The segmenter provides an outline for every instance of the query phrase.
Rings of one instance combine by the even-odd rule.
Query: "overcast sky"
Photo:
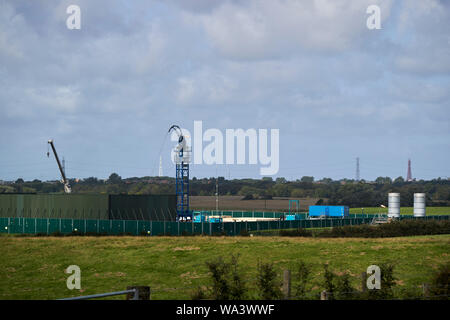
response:
[[[355,178],[356,157],[360,157],[360,174],[363,179],[372,180],[379,176],[406,177],[408,157],[412,159],[412,177],[423,179],[449,176],[450,136],[450,1],[426,0],[336,0],[296,1],[292,0],[248,1],[189,0],[155,1],[0,1],[0,180],[58,179],[60,175],[53,157],[47,158],[47,140],[52,137],[60,156],[66,159],[68,177],[83,178],[93,176],[106,179],[113,171],[124,177],[157,175],[160,151],[162,156],[164,175],[175,176],[175,169],[170,160],[170,150],[174,144],[165,134],[173,123],[192,131],[195,119],[203,121],[203,128],[229,129],[280,129],[280,167],[277,176],[296,179],[306,176],[340,178]],[[259,177],[260,165],[192,165],[191,176],[206,177],[219,175],[232,178]],[[381,30],[368,30],[366,9],[371,3],[381,7]],[[73,3],[81,8],[81,30],[68,30],[66,8]]]

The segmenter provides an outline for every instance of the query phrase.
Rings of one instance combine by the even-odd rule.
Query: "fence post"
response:
[[[361,275],[362,282],[361,283],[362,292],[366,292],[367,290],[367,274],[366,272],[362,272]]]
[[[150,287],[146,286],[129,286],[128,285],[127,290],[136,290],[134,294],[132,293],[128,293],[126,296],[126,300],[150,300]]]
[[[285,271],[284,269],[283,282],[283,289],[284,299],[290,299],[291,295],[291,271],[287,269]]]
[[[328,292],[327,293],[324,289],[321,293],[320,298],[320,300],[328,300],[329,297]]]
[[[429,299],[429,285],[427,283],[423,283],[422,286],[423,295],[425,299]]]

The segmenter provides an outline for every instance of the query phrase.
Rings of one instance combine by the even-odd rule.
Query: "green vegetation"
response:
[[[335,239],[275,237],[77,237],[22,237],[0,236],[0,269],[2,273],[0,280],[0,299],[52,299],[91,294],[125,289],[129,285],[147,285],[151,287],[153,299],[190,299],[199,287],[212,287],[210,270],[206,263],[222,257],[228,262],[232,255],[239,256],[238,274],[243,278],[236,279],[231,268],[228,279],[245,282],[248,292],[257,293],[258,265],[272,264],[276,274],[275,282],[280,282],[283,269],[290,269],[296,279],[308,278],[308,293],[316,295],[323,289],[323,264],[327,263],[333,272],[347,272],[350,278],[335,284],[342,287],[351,286],[359,289],[361,282],[359,276],[369,265],[387,263],[395,264],[396,294],[408,295],[411,290],[420,291],[420,285],[425,282],[431,283],[433,275],[442,265],[450,262],[448,250],[450,243],[450,235],[437,235],[402,238],[366,239],[357,238]],[[67,274],[63,270],[73,264],[81,267],[81,291],[66,289]],[[308,275],[295,276],[299,261],[304,261],[310,267]],[[269,281],[271,274],[269,268],[260,269]]]

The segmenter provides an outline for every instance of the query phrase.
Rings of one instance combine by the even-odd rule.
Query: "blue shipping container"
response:
[[[302,216],[299,214],[292,214],[290,215],[286,215],[286,216],[285,220],[288,221],[301,220]]]
[[[309,216],[314,217],[322,216],[331,217],[347,217],[349,214],[349,210],[348,206],[309,206]]]
[[[194,215],[194,220],[193,222],[197,223],[206,222],[206,216],[202,215],[196,215],[195,217]]]

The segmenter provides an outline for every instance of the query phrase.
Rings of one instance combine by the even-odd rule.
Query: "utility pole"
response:
[[[217,166],[216,167],[216,193],[215,191],[216,199],[216,216],[218,213],[218,206],[219,202],[218,195],[219,195],[218,190],[218,181]]]
[[[356,160],[356,181],[359,181],[360,179],[360,170],[359,157],[357,157]]]

